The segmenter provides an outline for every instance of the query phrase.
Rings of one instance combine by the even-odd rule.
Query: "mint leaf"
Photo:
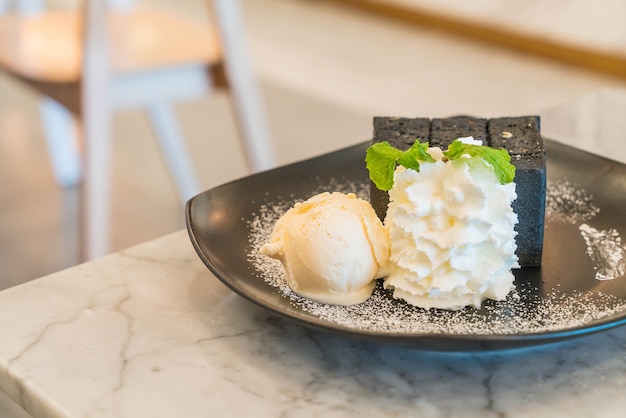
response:
[[[510,162],[511,158],[507,151],[503,149],[497,149],[486,146],[467,144],[457,140],[450,144],[447,150],[443,152],[444,156],[450,160],[454,160],[459,158],[463,155],[468,155],[472,157],[479,157],[492,166],[498,179],[501,184],[506,184],[513,181],[515,174],[515,167]]]
[[[419,162],[435,162],[428,152],[428,143],[421,143],[417,141],[406,151],[401,151],[391,146],[387,141],[374,144],[367,149],[365,159],[370,178],[377,188],[386,191],[392,188],[394,180],[393,176],[397,164],[419,171]]]
[[[406,168],[410,168],[419,171],[419,162],[436,162],[428,152],[428,143],[421,143],[417,140],[408,150],[402,153],[398,159],[398,164]]]
[[[397,160],[399,159],[402,152],[395,148],[385,141],[374,144],[367,149],[365,159],[370,178],[377,188],[384,190],[389,190],[393,185],[393,174],[395,170]]]

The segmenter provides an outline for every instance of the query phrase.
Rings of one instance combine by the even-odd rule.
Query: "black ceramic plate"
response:
[[[186,208],[187,228],[193,245],[203,262],[220,280],[236,293],[265,309],[311,328],[369,340],[426,349],[447,350],[473,350],[509,348],[550,343],[620,325],[626,322],[626,276],[602,281],[595,278],[597,268],[587,250],[577,225],[547,220],[542,267],[515,270],[516,286],[520,289],[521,298],[512,305],[486,302],[487,309],[468,309],[455,313],[453,319],[456,323],[465,321],[483,324],[474,330],[463,331],[464,327],[436,331],[413,329],[409,332],[393,330],[369,329],[335,321],[310,311],[265,282],[251,259],[250,224],[263,204],[274,202],[293,202],[306,199],[320,190],[320,185],[337,184],[360,184],[364,189],[369,182],[364,165],[364,156],[368,143],[363,143],[339,151],[237,180],[202,193],[189,201]],[[626,233],[626,166],[549,140],[545,144],[548,155],[548,183],[566,182],[594,197],[591,203],[601,211],[586,223],[601,231],[615,230],[618,234]],[[561,324],[553,318],[562,314],[560,309],[551,309],[550,301],[562,300],[567,309]],[[424,311],[420,314],[435,322],[449,313],[435,310]],[[524,317],[525,326],[519,326],[518,309]],[[399,309],[407,307],[401,301],[394,301]],[[545,322],[552,326],[541,326]]]

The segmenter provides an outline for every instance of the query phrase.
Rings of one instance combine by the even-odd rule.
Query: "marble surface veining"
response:
[[[0,388],[35,417],[174,417],[239,416],[269,417],[358,416],[484,417],[585,416],[619,416],[626,408],[626,327],[540,348],[476,354],[434,353],[354,341],[308,330],[266,313],[226,289],[199,261],[184,230],[134,248],[23,285],[0,292]]]

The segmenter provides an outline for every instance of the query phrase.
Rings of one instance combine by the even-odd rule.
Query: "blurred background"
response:
[[[278,164],[282,165],[365,141],[371,136],[373,115],[442,117],[464,114],[486,117],[549,113],[553,109],[602,89],[626,89],[626,2],[619,0],[577,1],[504,0],[460,1],[407,0],[371,1],[346,0],[240,0],[249,55],[260,91]],[[38,109],[39,95],[7,75],[0,72],[0,290],[77,264],[76,190],[58,187],[53,176]],[[145,114],[140,109],[116,112],[113,117],[113,162],[111,251],[117,251],[184,228],[184,213]],[[219,92],[205,98],[173,105],[204,190],[247,175],[227,92]],[[201,0],[142,0],[139,4],[161,7],[198,21],[207,22],[207,4]],[[77,2],[56,0],[46,2],[47,7],[60,9],[77,7]]]

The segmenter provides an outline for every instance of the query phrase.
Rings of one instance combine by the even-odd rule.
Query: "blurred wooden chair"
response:
[[[210,0],[211,27],[162,11],[136,7],[123,0],[85,0],[79,11],[67,12],[44,10],[43,0],[20,0],[0,17],[0,69],[33,87],[42,94],[40,109],[55,176],[61,186],[70,187],[81,184],[81,259],[88,260],[109,253],[111,174],[111,112],[117,109],[140,106],[147,110],[182,202],[201,191],[170,105],[174,101],[191,99],[208,94],[215,87],[228,87],[240,135],[242,149],[251,172],[273,167],[273,152],[258,92],[246,53],[240,13],[237,0]]]

